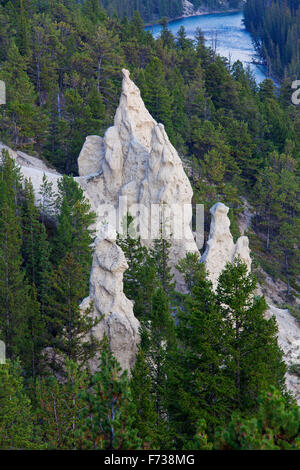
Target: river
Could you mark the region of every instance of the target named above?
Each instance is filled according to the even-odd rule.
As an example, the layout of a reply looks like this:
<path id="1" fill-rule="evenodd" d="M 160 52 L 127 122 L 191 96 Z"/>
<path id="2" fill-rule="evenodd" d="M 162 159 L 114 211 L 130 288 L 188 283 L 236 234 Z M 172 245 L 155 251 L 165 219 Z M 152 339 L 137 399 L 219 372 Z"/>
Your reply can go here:
<path id="1" fill-rule="evenodd" d="M 184 26 L 188 37 L 194 39 L 196 28 L 200 27 L 203 32 L 208 46 L 212 46 L 216 38 L 217 46 L 217 52 L 221 55 L 230 59 L 232 63 L 239 59 L 243 63 L 245 67 L 249 65 L 255 76 L 257 83 L 262 82 L 266 77 L 266 71 L 264 67 L 260 65 L 252 64 L 253 60 L 256 56 L 250 33 L 247 32 L 243 23 L 243 12 L 236 13 L 228 13 L 210 14 L 179 19 L 169 22 L 169 28 L 175 36 L 181 26 Z M 155 37 L 159 35 L 161 28 L 160 24 L 159 25 L 149 26 L 146 29 L 152 32 Z"/>

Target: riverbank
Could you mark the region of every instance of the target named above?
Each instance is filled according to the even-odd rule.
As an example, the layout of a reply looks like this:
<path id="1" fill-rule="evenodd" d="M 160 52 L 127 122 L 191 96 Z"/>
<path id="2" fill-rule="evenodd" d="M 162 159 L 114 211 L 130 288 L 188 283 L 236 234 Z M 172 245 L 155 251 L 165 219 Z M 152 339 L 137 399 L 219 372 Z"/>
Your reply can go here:
<path id="1" fill-rule="evenodd" d="M 184 26 L 188 38 L 194 39 L 198 28 L 200 28 L 204 35 L 206 43 L 208 47 L 216 47 L 216 50 L 219 55 L 228 59 L 232 64 L 238 60 L 242 62 L 246 69 L 249 66 L 256 79 L 257 83 L 261 83 L 267 76 L 267 70 L 261 65 L 253 62 L 259 61 L 255 51 L 250 33 L 246 31 L 243 21 L 243 12 L 240 10 L 233 12 L 224 12 L 210 13 L 204 12 L 200 15 L 193 15 L 172 21 L 170 21 L 168 27 L 175 37 L 181 26 Z M 163 27 L 159 24 L 146 27 L 155 37 L 158 37 Z"/>
<path id="2" fill-rule="evenodd" d="M 200 9 L 195 12 L 188 14 L 184 14 L 180 16 L 172 18 L 167 18 L 169 23 L 170 22 L 176 21 L 178 20 L 193 17 L 210 15 L 215 14 L 226 14 L 237 13 L 241 13 L 244 11 L 240 9 L 232 9 L 214 10 L 210 10 L 206 8 L 201 8 L 203 9 Z M 160 20 L 156 20 L 156 21 L 145 23 L 145 27 L 146 27 L 154 26 L 159 24 Z"/>

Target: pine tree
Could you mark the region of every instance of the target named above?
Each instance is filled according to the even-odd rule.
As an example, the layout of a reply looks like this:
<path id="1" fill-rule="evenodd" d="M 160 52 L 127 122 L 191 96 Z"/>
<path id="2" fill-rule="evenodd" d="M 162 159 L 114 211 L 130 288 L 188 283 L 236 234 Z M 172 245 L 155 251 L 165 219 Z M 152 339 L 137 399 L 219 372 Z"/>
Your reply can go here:
<path id="1" fill-rule="evenodd" d="M 215 443 L 214 448 L 220 450 L 300 450 L 300 409 L 295 402 L 290 402 L 278 391 L 273 386 L 270 390 L 263 392 L 258 399 L 259 407 L 257 412 L 253 418 L 245 418 L 237 413 L 233 414 L 229 424 L 224 428 L 217 431 L 215 438 Z"/>
<path id="2" fill-rule="evenodd" d="M 188 253 L 184 259 L 180 260 L 176 268 L 184 277 L 185 285 L 189 293 L 192 293 L 192 289 L 197 285 L 199 278 L 202 274 L 203 267 L 200 263 L 200 253 Z"/>
<path id="3" fill-rule="evenodd" d="M 21 367 L 19 362 L 6 361 L 8 363 L 0 365 L 0 450 L 11 450 L 38 449 L 38 441 L 35 436 L 34 427 L 34 419 L 33 412 L 30 400 L 27 396 L 21 372 Z"/>
<path id="4" fill-rule="evenodd" d="M 31 148 L 33 138 L 37 135 L 40 143 L 44 141 L 48 123 L 47 118 L 35 104 L 36 96 L 34 88 L 30 80 L 26 70 L 26 60 L 21 55 L 13 39 L 7 54 L 7 60 L 1 70 L 0 75 L 0 79 L 6 81 L 8 91 L 7 104 L 1 118 L 1 128 L 5 130 L 6 139 L 14 145 L 18 146 L 23 145 L 27 146 Z"/>
<path id="5" fill-rule="evenodd" d="M 130 392 L 129 383 L 126 371 L 122 373 L 120 366 L 110 350 L 107 339 L 103 342 L 100 360 L 99 371 L 94 374 L 91 380 L 91 387 L 81 394 L 82 398 L 85 402 L 85 406 L 82 415 L 85 422 L 81 429 L 80 436 L 83 448 L 98 450 L 113 450 L 120 449 L 124 450 L 141 448 L 142 441 L 138 438 L 135 423 L 136 410 Z"/>
<path id="6" fill-rule="evenodd" d="M 168 369 L 169 365 L 168 360 L 171 357 L 176 345 L 175 332 L 175 322 L 170 312 L 169 303 L 169 298 L 161 287 L 158 287 L 154 293 L 152 299 L 152 308 L 148 317 L 142 322 L 141 336 L 142 340 L 141 345 L 149 371 L 149 375 L 151 380 L 152 392 L 154 403 L 156 419 L 156 444 L 161 448 L 167 448 L 170 444 L 170 435 L 168 423 L 166 419 L 167 413 L 167 402 L 169 398 L 167 394 Z"/>
<path id="7" fill-rule="evenodd" d="M 188 445 L 189 439 L 199 431 L 198 426 L 200 422 L 206 421 L 210 435 L 218 423 L 224 422 L 230 413 L 232 386 L 232 381 L 223 368 L 226 357 L 227 342 L 225 325 L 222 321 L 221 313 L 216 301 L 216 296 L 213 291 L 211 282 L 206 279 L 206 275 L 203 264 L 196 271 L 191 292 L 186 298 L 184 306 L 178 310 L 177 328 L 178 348 L 173 357 L 170 358 L 170 368 L 168 384 L 168 393 L 169 399 L 168 408 L 171 422 L 179 447 Z"/>
<path id="8" fill-rule="evenodd" d="M 91 313 L 92 305 L 80 307 L 80 303 L 84 298 L 86 287 L 84 283 L 84 270 L 79 262 L 75 260 L 73 254 L 67 254 L 53 270 L 50 275 L 50 284 L 47 296 L 46 315 L 46 319 L 49 335 L 48 345 L 53 349 L 53 354 L 51 366 L 62 373 L 62 357 L 66 357 L 82 366 L 86 365 L 89 360 L 94 357 L 99 347 L 99 342 L 91 335 L 92 328 L 96 326 L 100 320 L 92 317 Z"/>
<path id="9" fill-rule="evenodd" d="M 257 281 L 253 275 L 247 273 L 247 266 L 238 259 L 232 265 L 228 264 L 220 276 L 217 291 L 217 300 L 222 317 L 222 322 L 226 331 L 227 351 L 227 357 L 223 359 L 227 369 L 227 374 L 233 382 L 231 393 L 232 402 L 235 409 L 245 412 L 252 412 L 257 407 L 257 398 L 261 392 L 273 386 L 284 392 L 285 386 L 284 376 L 286 371 L 286 367 L 283 361 L 283 354 L 277 343 L 277 326 L 275 318 L 266 319 L 265 314 L 267 307 L 265 299 L 254 295 Z"/>
<path id="10" fill-rule="evenodd" d="M 53 183 L 47 180 L 46 174 L 43 174 L 42 184 L 41 184 L 39 192 L 40 200 L 40 204 L 41 220 L 44 225 L 47 219 L 51 219 L 55 217 L 56 208 L 55 199 L 55 193 L 53 187 Z"/>
<path id="11" fill-rule="evenodd" d="M 167 132 L 170 137 L 172 137 L 173 130 L 172 121 L 172 113 L 171 109 L 172 103 L 171 97 L 165 85 L 165 77 L 162 63 L 156 56 L 147 66 L 144 72 L 144 89 L 142 89 L 142 95 L 146 105 L 152 115 L 158 122 L 162 122 L 166 127 Z"/>
<path id="12" fill-rule="evenodd" d="M 134 404 L 136 408 L 136 421 L 135 426 L 138 431 L 138 435 L 141 439 L 143 443 L 143 447 L 146 449 L 153 449 L 158 441 L 157 432 L 155 405 L 153 397 L 152 386 L 149 368 L 146 359 L 145 354 L 141 348 L 137 354 L 135 366 L 132 371 L 132 377 L 130 381 L 130 388 Z"/>
<path id="13" fill-rule="evenodd" d="M 54 263 L 58 265 L 67 254 L 71 254 L 76 261 L 81 265 L 84 274 L 83 281 L 87 289 L 87 284 L 89 277 L 92 259 L 90 246 L 93 240 L 93 231 L 91 227 L 95 220 L 95 215 L 90 209 L 90 204 L 84 196 L 83 191 L 74 179 L 64 175 L 62 179 L 58 182 L 58 196 L 57 200 L 58 218 L 58 224 L 56 233 L 52 240 L 52 259 Z"/>
<path id="14" fill-rule="evenodd" d="M 117 243 L 122 248 L 129 266 L 124 275 L 124 292 L 127 297 L 134 301 L 134 310 L 135 316 L 139 319 L 146 318 L 152 307 L 152 296 L 157 286 L 157 270 L 155 261 L 151 256 L 147 247 L 142 246 L 140 237 L 136 237 L 133 225 L 134 219 L 128 214 L 126 218 L 127 233 L 121 237 L 118 233 Z"/>
<path id="15" fill-rule="evenodd" d="M 174 291 L 175 285 L 173 280 L 174 276 L 171 272 L 169 264 L 169 255 L 171 246 L 171 242 L 166 238 L 164 231 L 165 229 L 162 223 L 160 225 L 160 237 L 154 240 L 153 246 L 150 250 L 150 253 L 154 261 L 156 268 L 156 274 L 165 294 L 171 297 Z"/>
<path id="16" fill-rule="evenodd" d="M 80 394 L 84 391 L 88 385 L 88 376 L 87 372 L 79 368 L 77 364 L 67 359 L 65 363 L 65 376 L 62 382 L 52 376 L 44 377 L 39 377 L 36 381 L 34 388 L 35 399 L 34 406 L 35 419 L 39 424 L 39 432 L 43 443 L 47 449 L 72 450 L 78 449 L 80 445 L 78 434 L 80 427 L 83 424 L 81 420 L 81 412 L 84 406 L 84 401 L 80 398 Z"/>
<path id="17" fill-rule="evenodd" d="M 34 285 L 37 291 L 37 296 L 43 311 L 45 300 L 45 295 L 47 290 L 48 278 L 51 267 L 50 260 L 50 245 L 48 241 L 45 225 L 40 222 L 38 209 L 36 208 L 33 187 L 31 182 L 25 179 L 24 188 L 24 199 L 22 205 L 22 222 L 23 242 L 22 251 L 25 269 L 27 278 L 32 285 Z M 44 200 L 44 205 L 43 209 L 46 209 Z"/>
<path id="18" fill-rule="evenodd" d="M 22 267 L 21 245 L 22 247 L 21 221 L 19 213 L 18 200 L 21 184 L 21 179 L 19 171 L 7 151 L 3 151 L 0 168 L 0 329 L 1 339 L 6 343 L 6 350 L 9 358 L 15 358 L 23 353 L 28 339 L 26 328 L 26 319 L 30 306 L 29 287 L 25 281 L 25 277 Z"/>

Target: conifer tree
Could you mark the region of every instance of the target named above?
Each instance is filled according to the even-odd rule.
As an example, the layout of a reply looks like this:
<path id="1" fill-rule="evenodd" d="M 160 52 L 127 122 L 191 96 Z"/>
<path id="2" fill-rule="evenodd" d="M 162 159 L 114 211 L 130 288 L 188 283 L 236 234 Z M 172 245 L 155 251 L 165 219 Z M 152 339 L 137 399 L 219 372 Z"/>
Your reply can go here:
<path id="1" fill-rule="evenodd" d="M 56 233 L 52 240 L 52 261 L 58 265 L 67 254 L 71 254 L 76 261 L 81 265 L 84 275 L 83 282 L 87 286 L 91 265 L 91 244 L 93 240 L 93 232 L 91 226 L 95 220 L 95 215 L 90 209 L 90 205 L 84 196 L 83 191 L 73 178 L 64 175 L 58 184 L 58 196 L 57 200 L 58 216 L 58 224 Z"/>
<path id="2" fill-rule="evenodd" d="M 42 143 L 45 138 L 45 132 L 47 128 L 47 118 L 35 104 L 36 96 L 35 91 L 26 70 L 26 60 L 21 55 L 14 41 L 12 39 L 7 55 L 7 60 L 4 67 L 1 68 L 0 79 L 6 81 L 8 90 L 7 103 L 4 112 L 1 117 L 1 127 L 5 132 L 7 140 L 16 146 L 23 145 L 31 146 L 32 139 L 37 135 Z"/>
<path id="3" fill-rule="evenodd" d="M 23 353 L 28 339 L 26 324 L 26 319 L 30 306 L 30 301 L 28 293 L 29 287 L 25 281 L 25 277 L 22 268 L 23 261 L 21 254 L 22 241 L 20 211 L 19 212 L 18 201 L 21 184 L 21 179 L 19 171 L 7 151 L 3 151 L 0 166 L 0 331 L 1 339 L 6 343 L 6 350 L 9 358 L 15 358 Z"/>
<path id="4" fill-rule="evenodd" d="M 81 429 L 80 436 L 83 448 L 97 450 L 136 449 L 141 448 L 142 442 L 138 437 L 135 423 L 136 410 L 131 396 L 128 379 L 126 371 L 121 373 L 121 368 L 110 350 L 107 339 L 104 339 L 102 346 L 99 369 L 93 376 L 91 380 L 91 387 L 81 394 L 85 404 L 82 415 L 85 422 Z"/>
<path id="5" fill-rule="evenodd" d="M 232 265 L 228 264 L 220 276 L 217 291 L 217 302 L 221 312 L 222 320 L 226 333 L 227 355 L 224 361 L 226 365 L 228 377 L 233 381 L 231 393 L 231 397 L 234 408 L 246 412 L 252 412 L 257 407 L 257 398 L 261 392 L 274 386 L 281 391 L 285 391 L 285 378 L 286 367 L 283 361 L 283 354 L 277 343 L 277 326 L 275 318 L 266 319 L 265 314 L 267 307 L 265 299 L 254 295 L 257 282 L 255 277 L 247 272 L 247 266 L 238 259 Z"/>
<path id="6" fill-rule="evenodd" d="M 45 174 L 43 174 L 42 184 L 41 184 L 39 192 L 40 199 L 40 203 L 41 219 L 43 224 L 45 224 L 47 218 L 52 218 L 55 216 L 56 208 L 56 203 L 55 199 L 56 199 L 55 193 L 53 187 L 53 183 L 48 180 Z"/>
<path id="7" fill-rule="evenodd" d="M 117 242 L 124 252 L 129 267 L 124 274 L 124 291 L 127 297 L 134 301 L 134 310 L 135 316 L 139 319 L 146 318 L 152 307 L 152 296 L 157 286 L 156 264 L 147 247 L 142 246 L 140 237 L 137 237 L 133 226 L 134 218 L 128 214 L 126 220 L 126 233 L 123 237 L 118 234 Z"/>
<path id="8" fill-rule="evenodd" d="M 31 403 L 26 393 L 20 363 L 8 361 L 4 364 L 0 365 L 0 450 L 11 450 L 38 449 L 38 441 L 35 436 L 34 421 L 34 417 Z"/>
<path id="9" fill-rule="evenodd" d="M 153 246 L 150 250 L 150 253 L 154 261 L 156 269 L 156 274 L 162 288 L 165 294 L 171 297 L 174 291 L 175 285 L 173 280 L 174 276 L 171 272 L 169 264 L 169 254 L 171 246 L 171 242 L 167 239 L 164 233 L 164 228 L 161 222 L 160 237 L 154 240 Z"/>
<path id="10" fill-rule="evenodd" d="M 45 302 L 45 296 L 47 289 L 48 278 L 51 267 L 50 260 L 50 245 L 48 241 L 45 226 L 39 219 L 39 212 L 35 205 L 34 194 L 32 183 L 25 179 L 24 186 L 24 199 L 22 205 L 22 222 L 23 242 L 22 251 L 25 269 L 27 278 L 32 285 L 34 285 L 37 291 L 37 296 L 43 310 Z"/>
<path id="11" fill-rule="evenodd" d="M 88 360 L 94 357 L 96 352 L 99 348 L 99 344 L 90 331 L 99 323 L 99 319 L 95 319 L 91 316 L 92 304 L 81 309 L 80 304 L 85 294 L 86 287 L 84 281 L 84 270 L 72 254 L 67 254 L 60 262 L 57 267 L 53 269 L 50 275 L 50 286 L 47 296 L 46 315 L 46 319 L 49 335 L 49 345 L 53 350 L 52 367 L 57 370 L 61 371 L 61 357 L 66 357 L 82 366 L 87 364 Z"/>
<path id="12" fill-rule="evenodd" d="M 173 352 L 176 346 L 175 329 L 175 324 L 169 308 L 169 298 L 162 288 L 158 287 L 154 293 L 152 299 L 152 308 L 148 317 L 142 322 L 141 335 L 142 340 L 141 345 L 149 371 L 149 375 L 151 380 L 152 393 L 155 411 L 156 432 L 156 444 L 161 448 L 167 448 L 170 443 L 170 434 L 167 419 L 167 402 L 169 399 L 167 392 L 168 371 L 169 367 L 168 358 L 172 357 Z"/>
<path id="13" fill-rule="evenodd" d="M 54 353 L 52 367 L 61 369 L 59 365 L 61 354 L 82 365 L 92 357 L 98 348 L 98 343 L 89 332 L 99 321 L 91 317 L 92 304 L 80 309 L 80 304 L 88 292 L 88 283 L 91 266 L 91 254 L 92 232 L 90 225 L 95 221 L 95 214 L 90 211 L 90 206 L 83 194 L 82 190 L 71 177 L 64 176 L 58 184 L 59 191 L 57 200 L 58 216 L 58 223 L 57 230 L 52 240 L 52 268 L 47 295 L 46 318 L 49 336 L 49 346 L 54 349 Z"/>
<path id="14" fill-rule="evenodd" d="M 172 103 L 171 97 L 166 87 L 163 67 L 161 62 L 156 56 L 147 66 L 144 72 L 144 91 L 142 88 L 142 95 L 145 103 L 151 114 L 158 122 L 162 122 L 166 127 L 169 136 L 172 137 L 173 129 L 171 117 L 172 113 L 171 109 Z"/>
<path id="15" fill-rule="evenodd" d="M 130 381 L 130 387 L 132 398 L 136 408 L 136 428 L 138 431 L 138 435 L 142 441 L 145 449 L 153 449 L 158 441 L 157 434 L 158 430 L 156 424 L 156 416 L 150 372 L 145 355 L 141 347 L 136 358 L 136 362 L 132 372 L 132 377 Z"/>
<path id="16" fill-rule="evenodd" d="M 207 280 L 204 267 L 202 264 L 196 271 L 191 290 L 191 294 L 186 297 L 183 307 L 178 310 L 177 330 L 178 348 L 169 363 L 170 370 L 168 384 L 168 396 L 170 397 L 168 405 L 170 420 L 175 433 L 177 444 L 181 447 L 183 443 L 187 444 L 190 437 L 196 435 L 198 431 L 198 423 L 205 420 L 210 434 L 218 423 L 224 422 L 230 411 L 232 380 L 228 377 L 223 369 L 226 352 L 226 333 L 220 310 L 216 301 L 216 296 L 213 291 L 211 282 Z"/>
<path id="17" fill-rule="evenodd" d="M 259 406 L 257 412 L 253 417 L 245 418 L 241 415 L 237 413 L 233 414 L 229 423 L 226 427 L 218 430 L 216 434 L 214 448 L 220 450 L 300 450 L 300 409 L 295 402 L 291 402 L 272 386 L 270 390 L 263 392 L 258 399 Z"/>
<path id="18" fill-rule="evenodd" d="M 72 450 L 78 449 L 80 445 L 80 441 L 78 438 L 78 433 L 82 423 L 80 414 L 84 406 L 84 402 L 80 397 L 80 393 L 85 390 L 88 385 L 88 375 L 86 370 L 81 370 L 77 364 L 67 359 L 65 363 L 65 369 L 64 380 L 60 381 L 53 376 L 39 377 L 36 381 L 34 388 L 35 399 L 34 402 L 34 410 L 36 422 L 38 422 L 41 439 L 47 449 Z"/>

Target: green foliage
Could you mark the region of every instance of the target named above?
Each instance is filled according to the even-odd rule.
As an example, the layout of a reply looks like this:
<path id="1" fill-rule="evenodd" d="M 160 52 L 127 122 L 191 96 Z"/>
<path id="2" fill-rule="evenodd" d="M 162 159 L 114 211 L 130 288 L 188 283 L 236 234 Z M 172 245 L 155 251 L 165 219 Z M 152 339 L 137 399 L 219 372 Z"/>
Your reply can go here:
<path id="1" fill-rule="evenodd" d="M 156 267 L 154 260 L 151 256 L 148 249 L 144 246 L 142 246 L 140 238 L 136 236 L 133 217 L 127 215 L 126 220 L 126 224 L 123 224 L 123 230 L 127 232 L 122 235 L 118 234 L 117 242 L 124 252 L 129 267 L 124 274 L 124 291 L 126 296 L 130 299 L 134 301 L 134 310 L 135 316 L 139 319 L 143 319 L 151 309 L 151 301 L 153 293 L 157 286 Z"/>
<path id="2" fill-rule="evenodd" d="M 136 408 L 136 428 L 138 431 L 138 435 L 141 439 L 143 443 L 143 447 L 146 449 L 151 449 L 155 448 L 158 441 L 158 429 L 156 423 L 156 415 L 154 398 L 152 394 L 152 385 L 150 373 L 145 354 L 141 348 L 137 355 L 136 362 L 132 372 L 132 377 L 130 383 L 130 387 L 132 398 Z"/>
<path id="3" fill-rule="evenodd" d="M 266 1 L 268 0 L 248 0 L 244 8 L 246 26 L 252 33 L 256 42 L 258 52 L 265 61 L 268 67 L 270 72 L 281 78 L 289 76 L 297 78 L 299 71 L 299 63 L 298 59 L 300 50 L 298 38 L 299 34 L 299 3 L 294 0 L 285 0 L 284 4 L 278 0 Z"/>
<path id="4" fill-rule="evenodd" d="M 221 313 L 218 307 L 216 296 L 212 289 L 212 284 L 207 280 L 203 266 L 198 271 L 191 290 L 191 295 L 187 296 L 183 308 L 179 308 L 178 315 L 177 334 L 179 346 L 176 352 L 171 359 L 168 386 L 168 407 L 178 445 L 191 445 L 190 439 L 199 431 L 198 426 L 200 422 L 206 421 L 210 431 L 230 413 L 230 407 L 233 384 L 232 379 L 226 372 L 226 358 L 227 338 Z"/>
<path id="5" fill-rule="evenodd" d="M 127 372 L 121 372 L 120 366 L 110 351 L 107 339 L 105 339 L 102 345 L 102 349 L 100 359 L 99 371 L 94 374 L 91 380 L 91 387 L 81 394 L 85 404 L 82 414 L 84 421 L 79 433 L 83 446 L 87 449 L 102 450 L 109 449 L 113 450 L 120 449 L 126 450 L 131 449 L 139 449 L 142 443 L 137 434 L 137 430 L 135 426 L 135 420 L 136 410 L 131 396 L 127 374 Z"/>
<path id="6" fill-rule="evenodd" d="M 121 372 L 106 343 L 103 347 L 99 369 L 90 380 L 82 368 L 97 353 L 98 345 L 89 336 L 94 322 L 90 316 L 91 305 L 79 306 L 88 291 L 93 235 L 91 228 L 94 217 L 80 187 L 69 177 L 63 176 L 56 195 L 45 176 L 41 190 L 41 214 L 35 209 L 31 182 L 21 180 L 17 167 L 4 151 L 0 172 L 0 339 L 6 341 L 8 358 L 20 357 L 21 367 L 10 364 L 0 369 L 2 407 L 12 419 L 6 420 L 0 412 L 1 448 L 36 448 L 34 434 L 42 436 L 42 447 L 54 449 L 123 449 L 144 448 L 211 449 L 215 439 L 217 448 L 297 448 L 299 409 L 282 397 L 285 367 L 276 340 L 277 331 L 274 319 L 265 319 L 265 300 L 254 295 L 255 281 L 240 262 L 228 267 L 222 274 L 217 292 L 213 291 L 195 253 L 176 261 L 187 288 L 187 295 L 175 293 L 168 261 L 170 246 L 163 233 L 150 249 L 143 247 L 140 239 L 130 232 L 129 237 L 118 239 L 130 267 L 124 274 L 124 292 L 134 303 L 134 311 L 141 324 L 141 345 L 131 379 Z M 0 139 L 15 148 L 40 153 L 64 173 L 75 174 L 77 157 L 86 134 L 101 134 L 111 124 L 119 98 L 122 66 L 129 68 L 153 117 L 164 124 L 172 142 L 181 153 L 194 189 L 194 202 L 205 203 L 205 228 L 207 233 L 210 206 L 222 199 L 229 207 L 234 238 L 239 237 L 238 215 L 242 209 L 242 196 L 246 197 L 254 208 L 252 243 L 268 270 L 286 281 L 288 302 L 292 303 L 299 276 L 297 251 L 299 243 L 299 122 L 297 110 L 290 105 L 289 82 L 284 83 L 278 94 L 271 80 L 266 80 L 258 88 L 251 73 L 238 62 L 232 65 L 205 46 L 202 32 L 197 30 L 194 42 L 188 39 L 183 27 L 174 38 L 164 18 L 160 37 L 155 39 L 146 31 L 137 7 L 144 19 L 178 16 L 183 2 L 149 0 L 145 2 L 125 1 L 102 2 L 110 17 L 96 0 L 82 2 L 55 0 L 50 2 L 24 1 L 0 4 L 0 77 L 7 85 L 7 104 L 0 109 Z M 292 41 L 294 52 L 298 46 L 296 28 L 289 32 L 294 13 L 278 27 L 271 5 L 261 17 L 270 15 L 271 22 L 262 33 L 268 36 L 270 28 L 279 42 L 288 31 L 283 60 L 289 63 Z M 293 57 L 284 73 L 293 74 L 297 65 Z M 204 3 L 215 9 L 221 7 L 218 0 Z M 278 75 L 282 67 L 278 60 L 273 69 Z M 272 45 L 272 54 L 278 58 L 277 47 Z M 129 18 L 118 19 L 113 10 Z M 26 397 L 30 385 L 32 405 Z M 58 380 L 50 376 L 59 369 Z M 214 440 L 215 428 L 221 429 Z M 205 5 L 195 0 L 196 7 Z"/>
<path id="7" fill-rule="evenodd" d="M 49 286 L 46 298 L 46 318 L 49 337 L 49 346 L 53 348 L 58 356 L 54 361 L 53 367 L 59 366 L 60 354 L 65 355 L 68 359 L 84 365 L 90 358 L 94 356 L 99 346 L 97 342 L 90 333 L 93 327 L 98 323 L 100 319 L 93 319 L 91 315 L 92 305 L 87 305 L 81 309 L 80 303 L 88 293 L 88 283 L 91 266 L 91 252 L 92 232 L 89 226 L 95 221 L 95 214 L 90 211 L 90 206 L 83 194 L 82 190 L 71 177 L 64 176 L 58 184 L 59 193 L 57 198 L 58 218 L 58 224 L 56 232 L 52 239 L 52 258 L 53 266 L 49 278 Z"/>
<path id="8" fill-rule="evenodd" d="M 217 432 L 216 437 L 215 448 L 225 450 L 299 450 L 300 446 L 300 410 L 296 403 L 288 403 L 279 391 L 272 387 L 269 392 L 265 392 L 258 398 L 259 408 L 255 417 L 246 419 L 240 415 L 235 413 L 227 427 Z"/>
<path id="9" fill-rule="evenodd" d="M 200 439 L 204 434 L 204 422 L 211 437 L 219 424 L 225 424 L 234 410 L 239 410 L 248 416 L 256 412 L 258 395 L 272 386 L 279 388 L 284 391 L 284 382 L 285 366 L 282 360 L 282 353 L 277 344 L 277 330 L 274 318 L 267 320 L 264 316 L 266 304 L 263 298 L 252 297 L 257 283 L 252 275 L 247 273 L 246 265 L 238 261 L 234 264 L 226 266 L 219 279 L 219 283 L 216 293 L 213 291 L 211 283 L 207 280 L 203 268 L 197 270 L 197 282 L 192 283 L 191 294 L 186 296 L 184 307 L 179 308 L 177 329 L 178 349 L 171 357 L 168 375 L 168 410 L 177 446 L 181 446 L 205 445 L 206 441 Z M 189 265 L 185 271 L 189 280 Z M 183 271 L 187 263 L 181 263 Z"/>
<path id="10" fill-rule="evenodd" d="M 28 334 L 26 322 L 26 317 L 29 313 L 31 306 L 29 291 L 29 286 L 25 279 L 25 274 L 22 268 L 22 258 L 21 253 L 22 243 L 21 220 L 19 212 L 18 201 L 21 185 L 21 179 L 19 171 L 14 162 L 10 157 L 7 151 L 2 152 L 0 171 L 0 331 L 1 339 L 6 343 L 6 350 L 9 358 L 15 358 L 23 353 L 26 347 L 28 348 Z"/>
<path id="11" fill-rule="evenodd" d="M 274 386 L 283 391 L 285 386 L 284 376 L 286 371 L 286 367 L 283 361 L 283 354 L 277 343 L 277 326 L 275 318 L 266 319 L 264 314 L 268 308 L 264 298 L 254 296 L 257 281 L 252 274 L 247 274 L 247 266 L 238 260 L 232 265 L 228 265 L 220 276 L 217 291 L 218 302 L 226 334 L 226 338 L 228 355 L 227 360 L 228 373 L 234 384 L 231 394 L 231 398 L 234 404 L 234 408 L 249 411 L 255 410 L 257 396 L 262 391 Z"/>
<path id="12" fill-rule="evenodd" d="M 81 264 L 83 270 L 89 277 L 91 262 L 91 244 L 93 240 L 93 232 L 90 227 L 95 220 L 95 215 L 90 209 L 90 205 L 83 193 L 82 189 L 74 179 L 64 175 L 58 184 L 58 191 L 57 206 L 59 211 L 57 231 L 55 235 L 52 239 L 52 258 L 54 263 L 58 264 L 66 254 L 72 254 L 75 260 Z"/>
<path id="13" fill-rule="evenodd" d="M 45 377 L 39 377 L 34 385 L 34 409 L 36 422 L 39 422 L 39 433 L 42 441 L 47 449 L 76 450 L 80 444 L 77 435 L 82 423 L 80 415 L 84 406 L 84 401 L 80 398 L 80 394 L 85 390 L 88 384 L 88 377 L 87 372 L 80 369 L 77 364 L 67 359 L 65 362 L 65 371 L 63 383 L 53 376 Z"/>
<path id="14" fill-rule="evenodd" d="M 1 450 L 21 450 L 38 448 L 38 443 L 35 438 L 33 415 L 30 399 L 28 398 L 21 373 L 20 363 L 7 361 L 8 363 L 0 365 L 0 446 Z"/>

